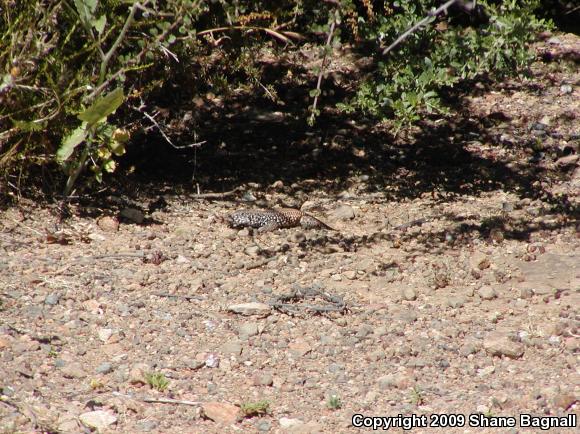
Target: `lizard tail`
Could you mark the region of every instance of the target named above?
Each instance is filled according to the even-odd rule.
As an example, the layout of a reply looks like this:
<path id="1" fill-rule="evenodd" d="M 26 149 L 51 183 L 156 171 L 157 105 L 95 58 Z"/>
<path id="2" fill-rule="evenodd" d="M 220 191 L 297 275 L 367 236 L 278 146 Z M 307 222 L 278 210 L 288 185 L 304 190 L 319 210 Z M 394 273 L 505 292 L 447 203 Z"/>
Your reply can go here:
<path id="1" fill-rule="evenodd" d="M 335 231 L 337 230 L 333 228 L 316 218 L 312 216 L 306 214 L 305 213 L 300 220 L 300 224 L 303 228 L 308 229 L 319 229 L 321 228 Z"/>

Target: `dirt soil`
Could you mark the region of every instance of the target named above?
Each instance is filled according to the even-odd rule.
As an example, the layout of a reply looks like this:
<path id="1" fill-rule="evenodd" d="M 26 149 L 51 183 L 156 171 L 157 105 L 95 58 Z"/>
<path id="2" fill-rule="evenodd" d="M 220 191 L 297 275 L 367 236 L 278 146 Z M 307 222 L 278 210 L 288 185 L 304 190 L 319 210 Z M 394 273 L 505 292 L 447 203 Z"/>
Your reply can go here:
<path id="1" fill-rule="evenodd" d="M 387 160 L 375 165 L 365 159 L 364 134 L 352 124 L 360 142 L 349 150 L 357 165 L 327 184 L 305 176 L 240 183 L 236 192 L 203 196 L 170 193 L 108 198 L 118 209 L 73 205 L 71 216 L 60 222 L 53 206 L 40 206 L 26 200 L 0 212 L 0 432 L 240 433 L 326 433 L 371 432 L 353 426 L 352 415 L 379 416 L 415 415 L 452 414 L 498 422 L 497 415 L 518 418 L 515 428 L 479 428 L 458 417 L 440 420 L 457 424 L 439 432 L 540 432 L 540 428 L 519 427 L 519 415 L 562 416 L 580 413 L 579 331 L 580 281 L 580 230 L 577 213 L 580 202 L 579 142 L 580 76 L 577 63 L 561 60 L 580 53 L 579 37 L 557 34 L 537 47 L 546 62 L 535 64 L 532 79 L 476 88 L 461 102 L 465 116 L 455 129 L 437 130 L 437 144 L 423 132 L 422 141 L 383 150 Z M 227 228 L 221 218 L 239 208 L 258 208 L 278 204 L 297 206 L 329 223 L 337 231 L 290 229 L 261 233 Z M 333 144 L 317 142 L 308 161 L 333 151 Z M 553 428 L 550 432 L 578 432 L 571 428 Z M 432 432 L 435 428 L 417 427 L 412 432 Z"/>

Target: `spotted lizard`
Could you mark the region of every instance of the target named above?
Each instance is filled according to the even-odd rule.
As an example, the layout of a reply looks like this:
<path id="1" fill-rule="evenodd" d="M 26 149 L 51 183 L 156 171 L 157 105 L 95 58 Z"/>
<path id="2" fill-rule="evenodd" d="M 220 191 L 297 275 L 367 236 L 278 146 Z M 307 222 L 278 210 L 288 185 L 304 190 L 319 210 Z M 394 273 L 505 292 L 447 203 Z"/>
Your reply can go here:
<path id="1" fill-rule="evenodd" d="M 302 227 L 306 229 L 322 229 L 335 230 L 318 219 L 308 214 L 296 209 L 288 208 L 275 208 L 277 209 L 255 210 L 251 209 L 245 210 L 239 210 L 227 216 L 226 220 L 230 227 L 237 228 L 249 227 L 258 229 L 258 232 L 265 232 L 283 228 Z"/>

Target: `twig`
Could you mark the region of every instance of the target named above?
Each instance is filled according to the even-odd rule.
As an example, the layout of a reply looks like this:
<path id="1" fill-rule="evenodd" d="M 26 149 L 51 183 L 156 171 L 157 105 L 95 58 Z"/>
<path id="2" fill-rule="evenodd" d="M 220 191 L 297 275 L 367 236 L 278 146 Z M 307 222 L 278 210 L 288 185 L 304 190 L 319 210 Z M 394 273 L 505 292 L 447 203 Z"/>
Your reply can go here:
<path id="1" fill-rule="evenodd" d="M 385 55 L 388 53 L 402 42 L 419 28 L 425 24 L 432 18 L 438 15 L 443 11 L 446 11 L 449 7 L 458 2 L 464 0 L 449 0 L 438 8 L 433 11 L 429 12 L 427 16 L 407 30 L 402 34 L 389 46 L 383 50 L 382 54 Z M 473 5 L 476 1 L 474 0 Z"/>
<path id="2" fill-rule="evenodd" d="M 142 398 L 141 401 L 148 403 L 158 403 L 175 404 L 193 406 L 199 406 L 203 404 L 203 402 L 199 401 L 178 400 L 166 398 L 153 398 L 145 397 L 147 398 Z"/>
<path id="3" fill-rule="evenodd" d="M 153 293 L 152 295 L 160 297 L 169 298 L 183 299 L 189 301 L 195 300 L 196 301 L 202 301 L 205 299 L 199 296 L 195 296 L 181 295 L 162 293 Z"/>
<path id="4" fill-rule="evenodd" d="M 311 111 L 311 115 L 309 119 L 309 124 L 313 126 L 316 116 L 316 109 L 318 102 L 319 97 L 321 93 L 321 89 L 322 75 L 323 77 L 329 50 L 330 52 L 330 45 L 332 41 L 333 34 L 335 29 L 337 20 L 336 15 L 338 12 L 338 5 L 333 12 L 333 19 L 329 31 L 326 43 L 324 48 L 324 52 L 320 69 L 317 79 L 317 84 L 316 86 L 314 99 Z"/>
<path id="5" fill-rule="evenodd" d="M 191 196 L 191 198 L 196 199 L 219 199 L 235 195 L 235 194 L 241 190 L 241 187 L 238 187 L 234 189 L 229 191 L 220 193 L 216 192 L 202 193 L 198 193 Z"/>

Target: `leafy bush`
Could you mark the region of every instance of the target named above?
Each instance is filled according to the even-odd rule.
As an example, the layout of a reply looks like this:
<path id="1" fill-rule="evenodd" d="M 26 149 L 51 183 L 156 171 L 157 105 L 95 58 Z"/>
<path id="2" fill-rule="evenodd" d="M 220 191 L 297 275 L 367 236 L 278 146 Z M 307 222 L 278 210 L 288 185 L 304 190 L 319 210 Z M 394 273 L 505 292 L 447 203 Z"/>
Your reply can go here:
<path id="1" fill-rule="evenodd" d="M 377 55 L 377 67 L 372 76 L 361 84 L 355 97 L 339 106 L 346 111 L 358 110 L 382 119 L 394 116 L 398 127 L 411 124 L 419 120 L 424 113 L 445 112 L 447 108 L 441 103 L 440 90 L 453 86 L 462 81 L 489 75 L 501 77 L 519 72 L 529 64 L 533 58 L 527 47 L 539 31 L 547 27 L 549 22 L 535 17 L 534 12 L 539 6 L 539 0 L 508 0 L 504 2 L 478 1 L 480 9 L 471 11 L 473 17 L 466 23 L 461 22 L 462 12 L 452 11 L 448 16 L 430 17 L 427 27 L 420 29 L 399 46 L 384 56 Z M 389 2 L 391 6 L 375 11 L 368 17 L 358 17 L 359 31 L 366 39 L 381 41 L 378 51 L 393 41 L 408 28 L 425 17 L 441 2 L 434 1 L 410 0 Z"/>
<path id="2" fill-rule="evenodd" d="M 487 75 L 504 76 L 525 68 L 531 58 L 527 48 L 534 35 L 549 24 L 533 15 L 541 0 L 479 0 L 477 12 L 465 13 L 466 3 L 458 2 L 447 14 L 429 17 L 428 25 L 415 32 L 395 49 L 383 56 L 383 49 L 411 26 L 427 16 L 441 2 L 433 0 L 401 0 L 381 2 L 366 0 L 317 1 L 311 0 L 269 2 L 265 1 L 143 0 L 139 2 L 116 0 L 13 0 L 0 9 L 0 61 L 5 72 L 0 72 L 0 174 L 14 191 L 31 166 L 53 167 L 56 163 L 68 177 L 64 194 L 70 194 L 78 177 L 85 168 L 90 168 L 96 181 L 101 181 L 104 173 L 115 171 L 115 158 L 123 153 L 134 132 L 151 119 L 142 108 L 153 102 L 172 79 L 192 96 L 196 90 L 227 94 L 235 89 L 258 90 L 275 101 L 277 82 L 269 83 L 263 79 L 260 56 L 264 49 L 277 54 L 300 48 L 299 40 L 314 42 L 321 47 L 321 58 L 331 58 L 334 48 L 344 44 L 354 45 L 373 58 L 375 68 L 365 79 L 352 78 L 358 85 L 355 94 L 338 106 L 346 111 L 358 111 L 384 119 L 394 117 L 399 128 L 417 121 L 426 113 L 445 111 L 440 92 L 463 81 Z M 319 75 L 318 85 L 313 83 L 311 95 L 316 101 L 311 110 L 313 117 L 319 113 L 316 103 L 322 93 L 325 62 L 311 73 Z M 186 76 L 189 83 L 179 83 Z"/>

